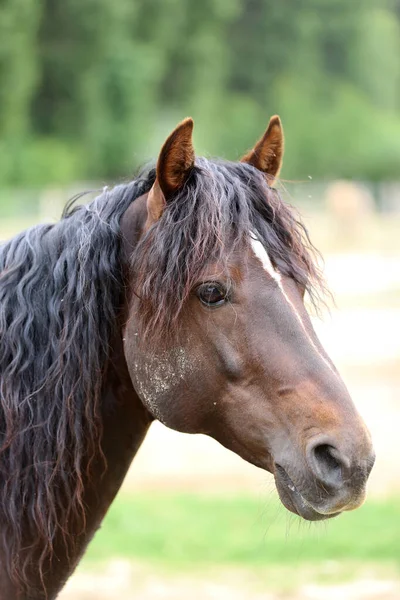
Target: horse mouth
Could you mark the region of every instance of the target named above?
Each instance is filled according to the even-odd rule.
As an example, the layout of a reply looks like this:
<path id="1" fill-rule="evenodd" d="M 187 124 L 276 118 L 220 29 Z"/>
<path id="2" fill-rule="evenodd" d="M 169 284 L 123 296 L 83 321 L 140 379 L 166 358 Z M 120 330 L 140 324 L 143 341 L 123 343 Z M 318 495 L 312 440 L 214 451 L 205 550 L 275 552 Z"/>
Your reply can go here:
<path id="1" fill-rule="evenodd" d="M 276 464 L 274 473 L 276 486 L 282 504 L 291 512 L 309 521 L 314 521 L 325 520 L 336 516 L 340 514 L 341 511 L 327 514 L 321 513 L 307 500 L 303 496 L 296 487 L 292 480 L 284 469 L 280 465 Z"/>

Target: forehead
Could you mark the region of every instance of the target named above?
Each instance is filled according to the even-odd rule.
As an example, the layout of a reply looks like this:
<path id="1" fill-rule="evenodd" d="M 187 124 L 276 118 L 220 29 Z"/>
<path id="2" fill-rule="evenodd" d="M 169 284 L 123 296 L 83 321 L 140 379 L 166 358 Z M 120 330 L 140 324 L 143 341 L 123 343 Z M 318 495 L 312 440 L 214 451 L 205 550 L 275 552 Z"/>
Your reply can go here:
<path id="1" fill-rule="evenodd" d="M 229 256 L 227 263 L 222 260 L 212 261 L 205 266 L 201 278 L 203 280 L 226 278 L 236 283 L 242 282 L 246 277 L 249 271 L 249 266 L 258 270 L 267 275 L 267 279 L 272 280 L 279 284 L 281 283 L 281 275 L 273 265 L 271 258 L 266 248 L 253 232 L 249 232 L 247 240 Z"/>
<path id="2" fill-rule="evenodd" d="M 271 259 L 266 249 L 260 240 L 251 232 L 250 237 L 251 250 L 260 262 L 263 268 L 267 274 L 278 282 L 280 282 L 281 278 L 279 274 L 272 264 Z"/>

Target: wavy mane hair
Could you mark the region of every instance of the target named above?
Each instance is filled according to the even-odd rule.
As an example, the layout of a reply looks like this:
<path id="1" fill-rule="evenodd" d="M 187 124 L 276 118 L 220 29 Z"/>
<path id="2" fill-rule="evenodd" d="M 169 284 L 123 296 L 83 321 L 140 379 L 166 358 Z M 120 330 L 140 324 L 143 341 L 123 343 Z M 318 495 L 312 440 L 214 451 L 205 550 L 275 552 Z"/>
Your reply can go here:
<path id="1" fill-rule="evenodd" d="M 147 190 L 151 183 L 147 177 L 104 192 L 88 205 L 66 210 L 60 222 L 52 225 L 39 225 L 22 233 L 0 247 L 0 481 L 1 536 L 11 578 L 21 586 L 28 586 L 30 562 L 33 558 L 43 580 L 45 568 L 53 556 L 56 535 L 62 535 L 66 548 L 73 547 L 74 541 L 68 534 L 73 522 L 83 529 L 85 524 L 83 498 L 86 477 L 92 460 L 101 454 L 102 421 L 101 416 L 102 379 L 106 373 L 110 338 L 115 329 L 117 316 L 122 300 L 122 275 L 120 249 L 119 220 L 132 201 Z"/>
<path id="2" fill-rule="evenodd" d="M 71 546 L 71 520 L 85 528 L 84 492 L 92 461 L 101 456 L 102 422 L 101 410 L 102 386 L 107 370 L 111 340 L 124 299 L 124 287 L 121 250 L 120 219 L 132 201 L 150 190 L 156 175 L 153 168 L 131 183 L 106 190 L 89 204 L 66 210 L 59 223 L 31 228 L 0 247 L 0 480 L 1 536 L 11 577 L 22 586 L 29 587 L 29 565 L 33 558 L 44 582 L 45 570 L 53 559 L 55 539 L 60 535 L 67 548 Z M 134 289 L 139 298 L 139 315 L 143 329 L 150 337 L 171 332 L 193 286 L 207 263 L 216 259 L 228 264 L 230 255 L 254 232 L 266 248 L 275 266 L 295 279 L 315 297 L 323 283 L 304 227 L 276 191 L 269 188 L 263 174 L 246 164 L 198 159 L 187 183 L 168 205 L 161 218 L 145 235 L 134 250 L 131 265 L 135 274 Z"/>
<path id="3" fill-rule="evenodd" d="M 246 163 L 236 163 L 198 158 L 186 184 L 167 205 L 162 216 L 140 241 L 132 257 L 133 271 L 136 275 L 135 289 L 140 301 L 139 315 L 142 334 L 159 344 L 176 330 L 176 322 L 193 287 L 200 278 L 208 263 L 214 260 L 227 268 L 233 254 L 244 245 L 249 244 L 251 233 L 257 236 L 267 250 L 273 264 L 282 273 L 291 277 L 308 292 L 311 301 L 316 309 L 327 291 L 318 262 L 320 255 L 312 245 L 305 227 L 295 210 L 283 201 L 278 191 L 268 186 L 266 178 L 259 170 Z"/>

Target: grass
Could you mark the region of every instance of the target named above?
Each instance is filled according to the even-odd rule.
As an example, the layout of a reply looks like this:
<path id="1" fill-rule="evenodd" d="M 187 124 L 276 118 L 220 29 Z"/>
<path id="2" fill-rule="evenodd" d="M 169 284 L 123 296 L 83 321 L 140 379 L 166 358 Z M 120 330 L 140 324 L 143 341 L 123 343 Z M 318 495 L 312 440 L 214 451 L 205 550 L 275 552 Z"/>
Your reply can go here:
<path id="1" fill-rule="evenodd" d="M 180 570 L 191 566 L 234 565 L 253 567 L 264 565 L 316 564 L 326 561 L 344 560 L 353 563 L 386 563 L 400 569 L 400 498 L 381 501 L 369 501 L 361 508 L 354 512 L 345 514 L 327 523 L 309 525 L 288 514 L 279 504 L 277 500 L 262 501 L 252 497 L 218 497 L 154 492 L 137 494 L 133 496 L 122 495 L 117 499 L 90 547 L 85 559 L 87 565 L 117 557 L 161 564 L 166 567 Z"/>

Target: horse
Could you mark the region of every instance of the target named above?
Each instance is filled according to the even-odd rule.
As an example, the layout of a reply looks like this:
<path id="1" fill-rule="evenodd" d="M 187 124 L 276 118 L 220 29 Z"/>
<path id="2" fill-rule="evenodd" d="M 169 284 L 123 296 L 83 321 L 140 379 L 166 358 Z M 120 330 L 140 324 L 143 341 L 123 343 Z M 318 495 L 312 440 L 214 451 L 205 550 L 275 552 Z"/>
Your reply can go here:
<path id="1" fill-rule="evenodd" d="M 257 144 L 238 162 L 197 158 L 192 145 L 193 119 L 183 120 L 165 141 L 154 167 L 143 170 L 133 181 L 104 189 L 92 202 L 67 206 L 59 223 L 35 226 L 0 245 L 0 600 L 53 600 L 74 570 L 120 488 L 132 460 L 154 419 L 181 432 L 206 434 L 257 467 L 273 474 L 281 501 L 288 510 L 309 521 L 325 520 L 362 505 L 374 455 L 370 435 L 333 363 L 317 338 L 304 303 L 305 293 L 317 304 L 325 288 L 317 257 L 299 216 L 284 202 L 275 185 L 282 164 L 284 141 L 281 120 L 275 115 Z"/>

